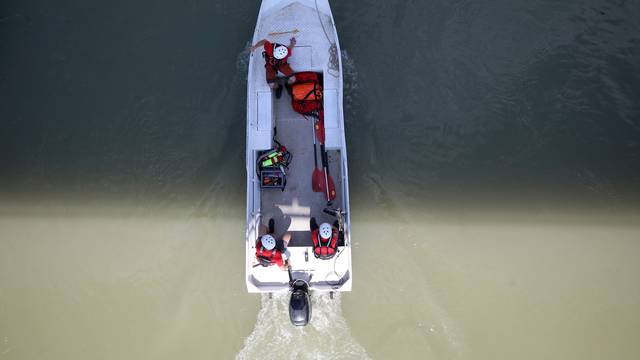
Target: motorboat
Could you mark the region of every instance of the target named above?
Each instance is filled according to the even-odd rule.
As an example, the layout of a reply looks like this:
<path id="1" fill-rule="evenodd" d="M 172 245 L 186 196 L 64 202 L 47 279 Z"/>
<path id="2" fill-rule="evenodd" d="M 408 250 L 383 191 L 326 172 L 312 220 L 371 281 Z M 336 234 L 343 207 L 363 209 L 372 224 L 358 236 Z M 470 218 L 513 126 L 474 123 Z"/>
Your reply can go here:
<path id="1" fill-rule="evenodd" d="M 246 154 L 247 196 L 245 247 L 246 285 L 249 293 L 270 293 L 291 292 L 290 314 L 293 325 L 306 325 L 311 317 L 310 292 L 328 293 L 352 291 L 352 256 L 347 158 L 343 109 L 343 78 L 339 43 L 330 6 L 328 0 L 262 0 L 252 43 L 265 39 L 272 43 L 288 44 L 293 36 L 296 40 L 287 62 L 300 80 L 303 73 L 318 74 L 320 93 L 316 96 L 318 108 L 314 114 L 301 114 L 292 103 L 294 96 L 289 86 L 279 98 L 266 81 L 264 56 L 261 48 L 251 52 L 248 69 L 247 92 Z M 268 223 L 272 218 L 273 236 L 279 238 L 288 233 L 291 237 L 285 249 L 289 266 L 288 271 L 278 266 L 262 266 L 256 256 L 257 245 Z M 318 257 L 312 236 L 312 227 L 314 223 L 330 223 L 338 229 L 339 237 L 333 256 Z M 274 163 L 264 164 L 274 152 L 284 157 Z M 287 79 L 280 74 L 278 81 L 285 85 Z"/>

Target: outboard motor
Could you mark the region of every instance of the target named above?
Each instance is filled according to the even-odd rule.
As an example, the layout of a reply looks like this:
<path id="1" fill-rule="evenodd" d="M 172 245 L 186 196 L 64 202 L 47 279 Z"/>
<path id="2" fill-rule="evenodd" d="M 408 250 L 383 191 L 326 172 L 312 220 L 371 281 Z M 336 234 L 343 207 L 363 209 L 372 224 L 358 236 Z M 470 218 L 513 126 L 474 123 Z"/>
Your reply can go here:
<path id="1" fill-rule="evenodd" d="M 309 323 L 311 316 L 311 301 L 309 293 L 309 285 L 305 280 L 301 279 L 293 280 L 290 268 L 289 267 L 290 286 L 291 294 L 289 306 L 289 314 L 291 323 L 296 326 L 304 326 Z"/>

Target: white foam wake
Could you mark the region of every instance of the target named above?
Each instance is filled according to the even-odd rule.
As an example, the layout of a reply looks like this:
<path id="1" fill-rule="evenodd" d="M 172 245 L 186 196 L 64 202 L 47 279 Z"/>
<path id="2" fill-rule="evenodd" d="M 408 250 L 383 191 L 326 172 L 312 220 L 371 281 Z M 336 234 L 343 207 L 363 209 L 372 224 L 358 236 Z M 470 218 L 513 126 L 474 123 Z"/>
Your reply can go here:
<path id="1" fill-rule="evenodd" d="M 248 359 L 364 359 L 369 358 L 364 348 L 351 337 L 350 330 L 344 317 L 342 316 L 340 294 L 335 294 L 334 299 L 330 299 L 328 295 L 313 295 L 312 300 L 312 320 L 306 327 L 295 327 L 290 323 L 288 313 L 289 294 L 274 295 L 270 300 L 267 294 L 262 296 L 262 308 L 258 314 L 256 324 L 253 331 L 246 339 L 244 348 L 236 356 L 237 360 Z"/>
<path id="2" fill-rule="evenodd" d="M 250 49 L 252 45 L 250 42 L 247 42 L 244 49 L 239 53 L 237 54 L 236 61 L 236 74 L 239 81 L 246 83 L 248 76 L 248 70 L 250 59 L 251 52 Z"/>

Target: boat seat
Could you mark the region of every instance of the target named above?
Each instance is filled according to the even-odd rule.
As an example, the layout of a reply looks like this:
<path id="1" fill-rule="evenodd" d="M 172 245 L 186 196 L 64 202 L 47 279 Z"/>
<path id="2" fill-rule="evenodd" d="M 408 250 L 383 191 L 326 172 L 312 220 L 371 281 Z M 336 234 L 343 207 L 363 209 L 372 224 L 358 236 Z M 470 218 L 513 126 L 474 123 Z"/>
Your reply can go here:
<path id="1" fill-rule="evenodd" d="M 339 117 L 339 107 L 338 91 L 335 89 L 324 89 L 323 96 L 324 115 L 325 137 L 325 145 L 328 150 L 338 150 L 341 146 L 341 142 L 340 135 L 341 133 Z"/>
<path id="2" fill-rule="evenodd" d="M 257 112 L 256 116 L 257 120 L 256 129 L 257 136 L 254 137 L 253 148 L 255 150 L 266 150 L 271 149 L 272 146 L 274 113 L 272 91 L 268 90 L 269 91 L 257 91 L 257 107 L 256 105 Z"/>

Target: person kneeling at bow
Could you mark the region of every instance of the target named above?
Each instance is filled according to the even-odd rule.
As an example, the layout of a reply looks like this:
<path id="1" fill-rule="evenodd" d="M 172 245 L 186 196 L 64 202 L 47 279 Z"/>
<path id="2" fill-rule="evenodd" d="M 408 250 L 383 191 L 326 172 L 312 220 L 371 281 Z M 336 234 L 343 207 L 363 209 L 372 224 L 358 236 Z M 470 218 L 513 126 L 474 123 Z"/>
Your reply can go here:
<path id="1" fill-rule="evenodd" d="M 294 83 L 296 79 L 293 71 L 287 61 L 287 60 L 292 54 L 292 50 L 296 43 L 295 37 L 292 37 L 288 46 L 277 43 L 272 43 L 265 39 L 259 41 L 251 47 L 251 51 L 253 51 L 262 45 L 264 49 L 262 54 L 265 60 L 266 80 L 270 87 L 276 91 L 276 98 L 280 98 L 283 89 L 282 85 L 278 83 L 276 77 L 278 72 L 280 72 L 288 78 L 287 82 L 290 85 Z"/>

